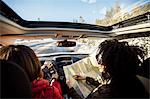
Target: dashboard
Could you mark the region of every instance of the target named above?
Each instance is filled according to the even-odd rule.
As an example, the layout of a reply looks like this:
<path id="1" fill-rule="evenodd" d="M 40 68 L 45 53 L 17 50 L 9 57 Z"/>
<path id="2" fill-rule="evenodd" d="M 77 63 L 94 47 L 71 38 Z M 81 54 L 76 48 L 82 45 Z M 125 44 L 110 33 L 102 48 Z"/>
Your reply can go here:
<path id="1" fill-rule="evenodd" d="M 61 63 L 65 62 L 68 63 L 63 65 L 63 66 L 71 64 L 70 63 L 70 62 L 74 63 L 84 58 L 89 56 L 89 54 L 70 54 L 66 53 L 68 54 L 62 54 L 50 55 L 46 55 L 40 56 L 38 57 L 42 65 L 43 63 L 44 65 L 45 60 L 50 60 L 55 62 L 56 63 Z"/>
<path id="2" fill-rule="evenodd" d="M 49 60 L 54 62 L 53 63 L 55 64 L 55 67 L 60 77 L 63 78 L 65 78 L 65 75 L 63 70 L 63 66 L 71 65 L 72 64 L 84 58 L 90 56 L 87 54 L 59 54 L 55 55 L 45 56 L 39 57 L 39 59 L 42 65 L 44 64 L 45 60 Z M 64 79 L 60 79 L 62 80 Z"/>
<path id="3" fill-rule="evenodd" d="M 72 64 L 84 58 L 90 56 L 87 54 L 58 54 L 56 55 L 51 55 L 39 57 L 39 59 L 42 65 L 44 64 L 45 60 L 48 60 L 53 61 L 55 68 L 59 76 L 59 77 L 58 79 L 61 85 L 63 94 L 67 94 L 68 92 L 65 75 L 63 68 L 63 66 L 71 65 Z"/>

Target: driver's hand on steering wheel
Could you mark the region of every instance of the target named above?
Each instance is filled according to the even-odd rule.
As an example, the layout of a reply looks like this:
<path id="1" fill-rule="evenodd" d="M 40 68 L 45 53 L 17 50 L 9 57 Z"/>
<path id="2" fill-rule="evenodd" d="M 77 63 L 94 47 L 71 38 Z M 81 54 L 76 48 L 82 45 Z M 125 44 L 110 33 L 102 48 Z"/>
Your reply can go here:
<path id="1" fill-rule="evenodd" d="M 43 65 L 42 67 L 41 65 L 41 69 L 45 68 L 46 65 L 48 68 L 48 69 L 52 67 L 53 66 L 54 66 L 52 62 L 49 60 L 45 60 L 44 64 Z"/>
<path id="2" fill-rule="evenodd" d="M 52 78 L 58 79 L 59 76 L 57 72 L 54 74 L 52 74 Z"/>

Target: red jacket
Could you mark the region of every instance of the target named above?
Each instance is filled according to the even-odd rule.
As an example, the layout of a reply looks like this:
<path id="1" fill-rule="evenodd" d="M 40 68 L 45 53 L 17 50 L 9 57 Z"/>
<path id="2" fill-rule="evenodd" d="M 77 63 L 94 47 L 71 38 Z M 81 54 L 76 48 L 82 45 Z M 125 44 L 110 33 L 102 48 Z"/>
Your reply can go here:
<path id="1" fill-rule="evenodd" d="M 39 98 L 54 99 L 63 99 L 62 94 L 62 93 L 59 82 L 55 81 L 52 86 L 50 86 L 49 81 L 44 79 L 39 79 L 41 80 L 34 80 L 32 83 L 32 97 L 35 98 Z"/>

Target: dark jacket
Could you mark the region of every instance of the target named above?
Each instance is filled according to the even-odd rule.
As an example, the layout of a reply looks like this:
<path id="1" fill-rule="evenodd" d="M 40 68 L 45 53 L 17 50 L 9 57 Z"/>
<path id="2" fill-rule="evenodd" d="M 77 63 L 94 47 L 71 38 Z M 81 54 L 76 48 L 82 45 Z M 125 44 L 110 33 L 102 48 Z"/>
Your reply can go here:
<path id="1" fill-rule="evenodd" d="M 76 99 L 82 99 L 80 95 L 73 89 L 75 88 L 70 88 L 68 92 L 69 98 Z M 98 87 L 100 83 L 94 79 L 90 77 L 86 77 L 86 83 L 90 85 L 92 85 L 96 87 Z"/>
<path id="2" fill-rule="evenodd" d="M 138 78 L 135 77 L 135 78 L 118 81 L 114 81 L 112 80 L 110 84 L 104 85 L 103 85 L 100 87 L 99 87 L 97 91 L 88 96 L 89 99 L 92 98 L 92 99 L 95 98 L 93 99 L 106 98 L 148 98 L 149 96 L 149 95 L 146 91 L 144 87 L 141 82 L 140 82 Z"/>

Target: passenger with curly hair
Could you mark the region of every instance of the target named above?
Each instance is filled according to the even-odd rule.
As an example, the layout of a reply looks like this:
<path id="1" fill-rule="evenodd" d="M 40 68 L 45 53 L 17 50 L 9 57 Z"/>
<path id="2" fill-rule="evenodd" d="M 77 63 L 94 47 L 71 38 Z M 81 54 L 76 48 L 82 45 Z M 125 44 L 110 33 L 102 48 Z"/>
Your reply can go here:
<path id="1" fill-rule="evenodd" d="M 136 76 L 136 71 L 138 66 L 141 64 L 144 57 L 144 51 L 140 48 L 137 46 L 129 46 L 127 42 L 120 42 L 117 40 L 106 40 L 100 44 L 98 53 L 96 56 L 98 63 L 103 67 L 105 75 L 106 74 L 108 74 L 106 78 L 104 76 L 104 79 L 110 79 L 111 82 L 108 85 L 107 83 L 101 86 L 97 87 L 97 90 L 94 90 L 89 96 L 89 98 L 144 98 L 149 96 L 144 87 L 140 81 Z M 79 78 L 74 78 L 77 80 L 83 79 L 82 77 L 77 77 Z M 88 80 L 87 77 L 85 79 Z M 109 77 L 108 76 L 109 74 Z"/>

